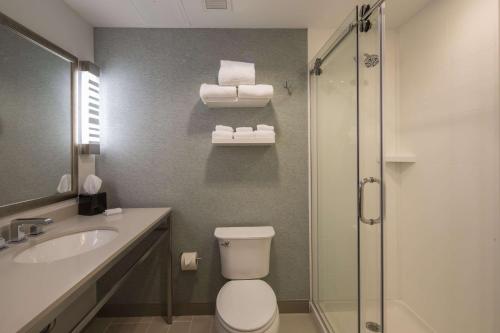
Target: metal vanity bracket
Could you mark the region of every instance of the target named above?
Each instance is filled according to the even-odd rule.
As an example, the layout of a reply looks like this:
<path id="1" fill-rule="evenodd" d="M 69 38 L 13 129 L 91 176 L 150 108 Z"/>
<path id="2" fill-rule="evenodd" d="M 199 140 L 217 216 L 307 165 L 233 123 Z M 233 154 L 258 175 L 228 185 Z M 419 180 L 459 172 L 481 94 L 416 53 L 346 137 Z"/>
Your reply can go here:
<path id="1" fill-rule="evenodd" d="M 166 227 L 160 227 L 155 230 L 161 230 L 163 233 L 148 249 L 126 272 L 83 318 L 73 329 L 70 333 L 78 333 L 82 331 L 108 301 L 128 279 L 135 269 L 138 266 L 144 262 L 164 241 L 168 242 L 166 282 L 168 285 L 166 289 L 167 291 L 166 300 L 167 306 L 166 321 L 168 324 L 172 324 L 173 312 L 173 308 L 172 297 L 173 293 L 172 276 L 172 268 L 173 263 L 172 256 L 172 230 L 171 215 L 169 214 L 166 218 Z"/>

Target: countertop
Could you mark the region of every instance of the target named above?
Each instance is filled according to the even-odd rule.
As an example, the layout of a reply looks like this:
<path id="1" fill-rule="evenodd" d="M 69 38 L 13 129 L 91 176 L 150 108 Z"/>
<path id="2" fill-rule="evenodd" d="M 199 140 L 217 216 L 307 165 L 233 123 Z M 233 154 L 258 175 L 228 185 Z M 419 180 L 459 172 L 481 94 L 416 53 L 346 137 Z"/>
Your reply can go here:
<path id="1" fill-rule="evenodd" d="M 131 208 L 124 209 L 122 214 L 110 216 L 99 215 L 91 216 L 83 216 L 77 215 L 45 227 L 45 233 L 20 244 L 12 245 L 7 249 L 0 252 L 0 332 L 25 332 L 64 302 L 94 277 L 138 239 L 153 229 L 171 212 L 171 208 Z M 114 229 L 118 231 L 117 237 L 107 244 L 83 254 L 49 263 L 17 263 L 13 261 L 14 256 L 33 245 L 62 235 L 100 228 Z"/>

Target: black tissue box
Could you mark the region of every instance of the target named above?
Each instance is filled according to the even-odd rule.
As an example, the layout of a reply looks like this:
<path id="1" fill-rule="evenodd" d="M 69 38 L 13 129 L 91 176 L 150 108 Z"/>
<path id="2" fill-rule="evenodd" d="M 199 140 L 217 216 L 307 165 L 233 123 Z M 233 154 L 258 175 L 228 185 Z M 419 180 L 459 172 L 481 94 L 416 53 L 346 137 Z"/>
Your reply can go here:
<path id="1" fill-rule="evenodd" d="M 78 195 L 78 214 L 81 215 L 91 216 L 103 213 L 107 209 L 106 192 L 101 192 L 103 193 L 99 193 L 92 195 Z"/>

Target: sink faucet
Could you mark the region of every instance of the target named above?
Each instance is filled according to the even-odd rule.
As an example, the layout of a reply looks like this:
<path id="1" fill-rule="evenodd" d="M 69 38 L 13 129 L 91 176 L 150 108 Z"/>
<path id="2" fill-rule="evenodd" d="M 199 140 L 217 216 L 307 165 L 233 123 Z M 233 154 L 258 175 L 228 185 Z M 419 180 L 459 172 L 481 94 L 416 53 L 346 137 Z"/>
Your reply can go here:
<path id="1" fill-rule="evenodd" d="M 26 238 L 26 234 L 24 228 L 25 225 L 29 225 L 35 227 L 30 229 L 29 235 L 34 235 L 38 234 L 43 233 L 42 226 L 49 224 L 53 222 L 53 220 L 49 218 L 19 218 L 11 221 L 10 226 L 10 231 L 9 238 L 10 236 L 9 242 L 18 242 L 22 241 Z"/>

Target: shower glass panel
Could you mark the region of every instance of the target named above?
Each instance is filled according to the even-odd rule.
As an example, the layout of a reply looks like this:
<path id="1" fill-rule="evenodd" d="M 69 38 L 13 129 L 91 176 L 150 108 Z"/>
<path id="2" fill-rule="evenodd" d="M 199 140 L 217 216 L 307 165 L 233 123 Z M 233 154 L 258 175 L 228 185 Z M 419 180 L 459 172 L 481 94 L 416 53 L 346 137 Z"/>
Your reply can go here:
<path id="1" fill-rule="evenodd" d="M 313 200 L 316 206 L 316 237 L 315 284 L 313 292 L 313 301 L 325 324 L 336 333 L 358 333 L 358 239 L 357 196 L 358 169 L 357 148 L 358 135 L 357 128 L 357 30 L 343 28 L 332 39 L 323 55 L 320 75 L 311 74 L 311 96 L 314 106 L 312 126 L 315 133 L 316 146 L 315 173 L 317 188 L 313 190 Z M 347 21 L 347 25 L 355 20 L 357 12 L 352 12 Z"/>
<path id="2" fill-rule="evenodd" d="M 403 0 L 393 1 L 373 0 L 370 9 L 364 6 L 349 17 L 342 27 L 357 25 L 347 33 L 341 28 L 320 53 L 310 79 L 311 89 L 311 133 L 313 281 L 313 308 L 328 331 L 338 333 L 410 333 L 499 332 L 500 294 L 500 230 L 499 219 L 500 185 L 499 60 L 499 4 L 497 0 Z"/>
<path id="3" fill-rule="evenodd" d="M 360 273 L 360 333 L 382 332 L 383 322 L 382 265 L 382 228 L 383 224 L 382 203 L 382 159 L 382 139 L 381 74 L 382 67 L 381 60 L 381 50 L 382 12 L 384 4 L 374 10 L 366 20 L 361 19 L 359 26 L 359 64 L 359 174 L 360 192 L 359 213 Z M 359 17 L 363 16 L 360 9 Z"/>

